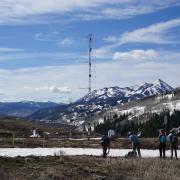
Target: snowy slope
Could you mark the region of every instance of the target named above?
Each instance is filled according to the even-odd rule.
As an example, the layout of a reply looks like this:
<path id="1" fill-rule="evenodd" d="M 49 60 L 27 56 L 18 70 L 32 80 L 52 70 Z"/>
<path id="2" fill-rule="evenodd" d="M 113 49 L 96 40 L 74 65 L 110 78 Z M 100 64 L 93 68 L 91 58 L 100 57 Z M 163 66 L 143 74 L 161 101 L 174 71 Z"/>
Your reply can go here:
<path id="1" fill-rule="evenodd" d="M 102 121 L 103 117 L 109 116 L 110 115 L 112 116 L 116 114 L 119 116 L 126 115 L 128 116 L 127 120 L 134 120 L 134 118 L 136 119 L 142 115 L 144 115 L 150 113 L 152 114 L 153 113 L 159 114 L 165 111 L 169 111 L 171 115 L 174 111 L 175 110 L 180 110 L 180 94 L 174 94 L 174 92 L 172 92 L 172 93 L 164 95 L 162 95 L 151 97 L 146 98 L 138 101 L 134 101 L 130 102 L 120 105 L 113 107 L 110 109 L 109 109 L 100 115 L 97 115 L 96 118 L 94 118 L 97 123 L 103 123 Z"/>

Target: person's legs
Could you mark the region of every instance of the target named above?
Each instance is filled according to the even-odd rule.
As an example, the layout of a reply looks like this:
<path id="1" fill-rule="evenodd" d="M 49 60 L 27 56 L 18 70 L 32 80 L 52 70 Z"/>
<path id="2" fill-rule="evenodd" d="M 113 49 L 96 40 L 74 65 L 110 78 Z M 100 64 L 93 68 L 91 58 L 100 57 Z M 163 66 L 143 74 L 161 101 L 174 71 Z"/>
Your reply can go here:
<path id="1" fill-rule="evenodd" d="M 107 147 L 105 146 L 103 146 L 103 158 L 105 158 L 107 154 L 106 151 L 107 151 Z"/>
<path id="2" fill-rule="evenodd" d="M 135 143 L 132 143 L 132 148 L 135 153 L 136 149 L 137 148 Z"/>
<path id="3" fill-rule="evenodd" d="M 138 142 L 137 145 L 138 156 L 141 157 L 140 146 L 140 144 Z"/>
<path id="4" fill-rule="evenodd" d="M 159 146 L 160 158 L 162 158 L 162 144 L 159 144 Z"/>
<path id="5" fill-rule="evenodd" d="M 171 158 L 173 158 L 173 146 L 172 142 L 170 146 L 171 150 Z"/>
<path id="6" fill-rule="evenodd" d="M 164 142 L 162 147 L 163 149 L 163 158 L 167 157 L 166 156 L 165 154 L 166 148 L 166 144 Z"/>
<path id="7" fill-rule="evenodd" d="M 175 154 L 176 160 L 177 158 L 177 147 L 176 143 L 174 147 Z"/>

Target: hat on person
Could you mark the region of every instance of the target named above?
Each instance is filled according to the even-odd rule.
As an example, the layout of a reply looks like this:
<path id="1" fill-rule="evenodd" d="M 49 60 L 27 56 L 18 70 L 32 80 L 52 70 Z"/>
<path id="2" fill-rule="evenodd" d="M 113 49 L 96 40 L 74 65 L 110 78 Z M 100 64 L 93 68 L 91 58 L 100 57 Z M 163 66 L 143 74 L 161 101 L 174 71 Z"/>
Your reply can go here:
<path id="1" fill-rule="evenodd" d="M 132 132 L 130 130 L 128 133 L 128 136 L 132 135 Z"/>

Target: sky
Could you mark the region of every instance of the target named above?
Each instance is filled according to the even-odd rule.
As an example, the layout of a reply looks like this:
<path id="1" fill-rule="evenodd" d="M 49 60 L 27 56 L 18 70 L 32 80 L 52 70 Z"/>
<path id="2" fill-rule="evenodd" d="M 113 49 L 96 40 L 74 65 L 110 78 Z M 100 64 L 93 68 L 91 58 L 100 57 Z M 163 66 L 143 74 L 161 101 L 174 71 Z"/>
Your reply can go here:
<path id="1" fill-rule="evenodd" d="M 41 101 L 68 102 L 77 100 L 88 92 L 88 38 L 91 33 L 93 37 L 92 42 L 92 89 L 98 89 L 113 86 L 125 87 L 135 85 L 144 82 L 152 82 L 158 79 L 162 79 L 174 88 L 180 86 L 180 22 L 180 0 L 174 0 L 101 0 L 0 0 L 0 101 L 5 102 L 21 101 L 25 100 L 32 101 Z"/>

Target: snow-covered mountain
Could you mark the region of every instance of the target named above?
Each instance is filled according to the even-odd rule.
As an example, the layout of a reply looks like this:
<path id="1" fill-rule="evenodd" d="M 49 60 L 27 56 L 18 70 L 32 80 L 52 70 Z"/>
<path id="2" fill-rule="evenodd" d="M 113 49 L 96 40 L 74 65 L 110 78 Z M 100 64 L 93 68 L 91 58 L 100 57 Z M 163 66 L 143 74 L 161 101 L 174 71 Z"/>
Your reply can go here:
<path id="1" fill-rule="evenodd" d="M 139 99 L 142 99 L 146 97 L 158 95 L 167 93 L 173 91 L 174 89 L 169 85 L 163 81 L 159 79 L 158 80 L 152 83 L 146 83 L 146 82 L 139 85 L 132 86 L 123 88 L 119 87 L 114 87 L 104 88 L 99 90 L 95 90 L 81 98 L 75 102 L 71 104 L 57 107 L 40 110 L 30 116 L 31 119 L 34 119 L 43 121 L 47 121 L 49 122 L 54 121 L 58 122 L 67 121 L 71 119 L 75 120 L 79 119 L 78 120 L 82 119 L 82 122 L 89 115 L 91 114 L 98 113 L 111 107 L 128 102 Z"/>
<path id="2" fill-rule="evenodd" d="M 78 100 L 77 103 L 81 103 L 86 104 L 86 103 L 99 104 L 103 104 L 107 102 L 113 100 L 107 104 L 112 105 L 119 104 L 123 102 L 131 101 L 135 99 L 141 99 L 148 96 L 158 95 L 173 91 L 173 88 L 169 85 L 160 79 L 158 79 L 158 80 L 152 83 L 142 83 L 142 84 L 129 87 L 122 88 L 118 87 L 114 87 L 104 88 L 99 90 L 95 90 L 91 93 Z"/>

